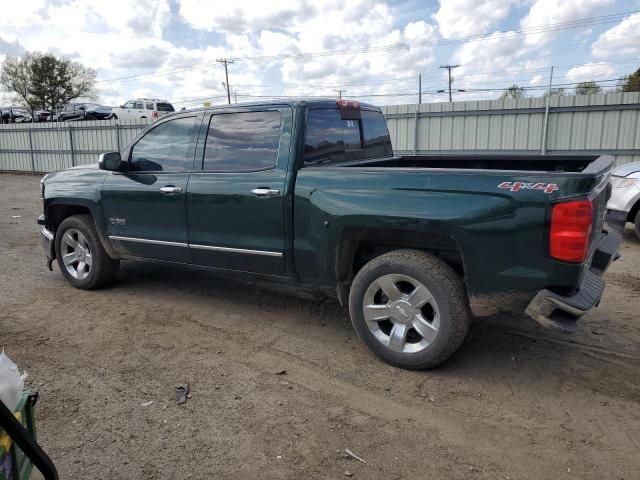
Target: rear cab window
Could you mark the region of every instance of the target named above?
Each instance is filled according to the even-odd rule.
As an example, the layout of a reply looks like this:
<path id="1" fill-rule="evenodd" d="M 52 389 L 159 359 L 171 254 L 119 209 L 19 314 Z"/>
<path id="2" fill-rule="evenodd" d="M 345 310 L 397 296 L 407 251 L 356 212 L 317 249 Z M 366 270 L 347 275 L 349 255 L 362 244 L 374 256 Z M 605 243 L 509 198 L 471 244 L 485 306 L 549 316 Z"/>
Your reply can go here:
<path id="1" fill-rule="evenodd" d="M 156 110 L 160 112 L 175 112 L 174 107 L 170 104 L 166 102 L 158 102 L 156 106 Z"/>
<path id="2" fill-rule="evenodd" d="M 373 110 L 362 109 L 358 112 L 354 111 L 346 115 L 337 108 L 313 108 L 308 111 L 304 155 L 304 166 L 311 166 L 331 164 L 351 160 L 386 157 L 393 156 L 390 138 L 385 120 L 381 112 Z"/>

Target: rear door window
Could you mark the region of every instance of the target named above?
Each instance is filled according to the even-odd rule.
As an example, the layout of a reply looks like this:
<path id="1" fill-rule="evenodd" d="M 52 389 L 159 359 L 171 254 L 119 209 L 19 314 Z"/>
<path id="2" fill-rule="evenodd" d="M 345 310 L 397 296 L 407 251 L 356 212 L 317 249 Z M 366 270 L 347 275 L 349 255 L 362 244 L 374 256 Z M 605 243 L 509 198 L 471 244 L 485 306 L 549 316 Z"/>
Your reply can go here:
<path id="1" fill-rule="evenodd" d="M 146 102 L 145 105 L 147 110 L 154 110 L 154 106 L 153 102 Z"/>
<path id="2" fill-rule="evenodd" d="M 139 101 L 138 101 L 134 103 L 134 109 L 138 109 L 140 110 L 144 108 L 143 106 L 143 102 Z"/>
<path id="3" fill-rule="evenodd" d="M 277 111 L 258 111 L 254 112 L 224 113 L 212 115 L 208 130 L 203 161 L 203 170 L 209 171 L 230 172 L 255 171 L 273 168 L 276 164 L 280 136 L 281 122 L 281 113 Z"/>
<path id="4" fill-rule="evenodd" d="M 152 172 L 183 171 L 187 169 L 189 147 L 195 124 L 195 117 L 183 117 L 164 122 L 147 132 L 132 148 L 130 159 L 130 171 L 145 171 Z"/>

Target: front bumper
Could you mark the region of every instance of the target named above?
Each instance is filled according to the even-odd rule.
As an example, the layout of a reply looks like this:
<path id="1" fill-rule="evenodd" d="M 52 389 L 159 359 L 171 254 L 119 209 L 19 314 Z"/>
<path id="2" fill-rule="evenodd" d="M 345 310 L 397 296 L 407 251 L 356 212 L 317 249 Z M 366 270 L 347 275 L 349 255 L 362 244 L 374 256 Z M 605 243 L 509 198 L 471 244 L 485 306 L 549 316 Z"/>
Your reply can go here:
<path id="1" fill-rule="evenodd" d="M 41 230 L 41 240 L 42 244 L 47 260 L 47 266 L 49 270 L 52 270 L 52 263 L 55 258 L 55 252 L 54 233 L 47 229 L 44 219 L 44 215 L 41 215 L 38 219 L 37 223 L 43 226 Z"/>
<path id="2" fill-rule="evenodd" d="M 597 242 L 590 266 L 585 273 L 577 292 L 570 296 L 564 296 L 546 289 L 539 292 L 525 309 L 525 313 L 544 326 L 553 328 L 570 334 L 576 330 L 576 323 L 579 318 L 590 310 L 598 305 L 604 291 L 605 283 L 602 276 L 612 262 L 620 257 L 618 251 L 622 241 L 622 237 L 618 232 L 610 231 L 601 234 Z"/>

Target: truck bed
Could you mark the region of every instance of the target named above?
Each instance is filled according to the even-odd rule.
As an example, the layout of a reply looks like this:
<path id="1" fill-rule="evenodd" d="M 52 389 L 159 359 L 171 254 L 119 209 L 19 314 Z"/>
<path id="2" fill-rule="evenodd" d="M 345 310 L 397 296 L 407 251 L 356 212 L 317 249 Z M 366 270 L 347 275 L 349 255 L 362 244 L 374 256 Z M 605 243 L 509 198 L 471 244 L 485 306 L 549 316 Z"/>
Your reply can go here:
<path id="1" fill-rule="evenodd" d="M 493 154 L 438 155 L 407 155 L 356 161 L 343 164 L 344 166 L 361 167 L 410 168 L 481 170 L 494 170 L 540 172 L 595 173 L 608 167 L 611 158 L 606 156 L 588 155 L 538 155 L 504 154 L 497 153 Z"/>

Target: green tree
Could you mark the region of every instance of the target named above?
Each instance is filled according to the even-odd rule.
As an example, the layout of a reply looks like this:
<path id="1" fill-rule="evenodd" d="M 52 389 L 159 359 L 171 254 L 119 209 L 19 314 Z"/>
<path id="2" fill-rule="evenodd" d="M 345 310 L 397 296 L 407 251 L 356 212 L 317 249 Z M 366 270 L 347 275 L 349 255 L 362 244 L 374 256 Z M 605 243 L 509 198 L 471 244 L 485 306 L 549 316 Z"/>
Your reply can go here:
<path id="1" fill-rule="evenodd" d="M 513 100 L 521 99 L 526 97 L 526 93 L 524 88 L 514 84 L 503 91 L 499 99 L 515 99 Z"/>
<path id="2" fill-rule="evenodd" d="M 578 84 L 575 88 L 575 95 L 590 95 L 602 93 L 602 88 L 593 81 L 585 81 Z"/>
<path id="3" fill-rule="evenodd" d="M 0 69 L 0 85 L 19 102 L 31 108 L 54 109 L 80 97 L 91 98 L 95 96 L 95 80 L 96 74 L 94 70 L 86 68 L 80 64 L 64 58 L 59 58 L 47 53 L 34 52 L 25 54 L 22 58 L 7 57 Z"/>
<path id="4" fill-rule="evenodd" d="M 543 97 L 552 96 L 565 96 L 566 92 L 564 88 L 551 88 L 550 93 L 549 90 L 545 90 Z"/>
<path id="5" fill-rule="evenodd" d="M 635 72 L 623 78 L 619 89 L 623 92 L 636 92 L 640 91 L 640 67 Z"/>

